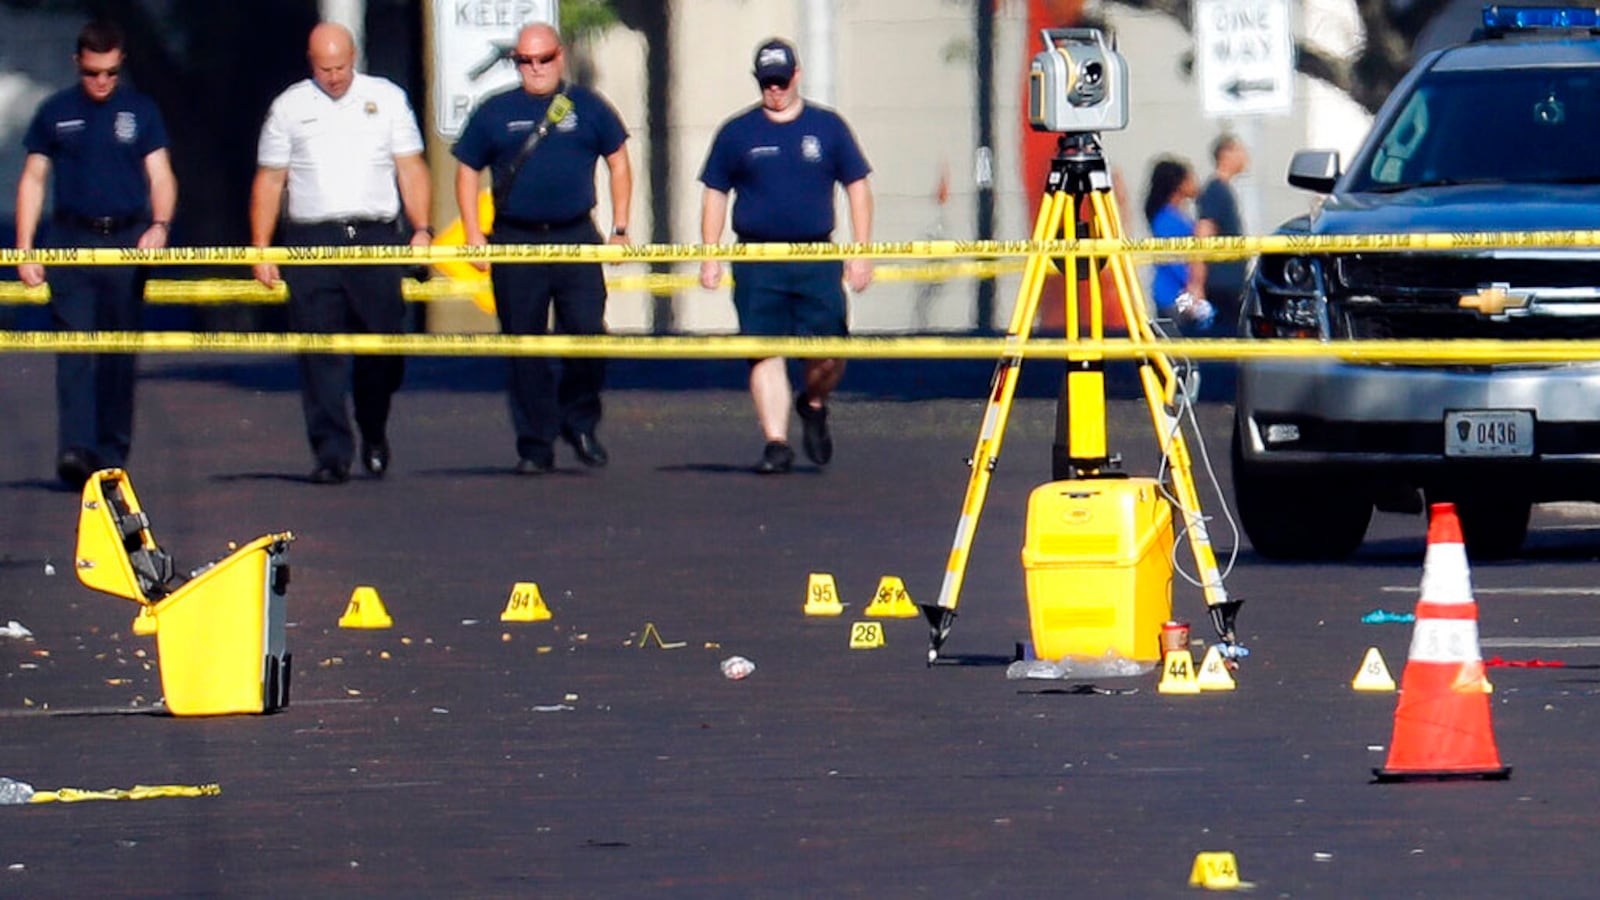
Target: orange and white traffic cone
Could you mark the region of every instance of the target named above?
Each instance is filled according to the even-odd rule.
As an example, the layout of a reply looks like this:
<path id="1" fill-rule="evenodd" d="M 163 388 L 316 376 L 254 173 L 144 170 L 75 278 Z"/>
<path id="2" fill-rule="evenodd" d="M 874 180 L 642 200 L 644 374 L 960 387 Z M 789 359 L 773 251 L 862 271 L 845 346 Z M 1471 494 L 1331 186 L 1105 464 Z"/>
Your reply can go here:
<path id="1" fill-rule="evenodd" d="M 1386 766 L 1373 770 L 1378 782 L 1477 778 L 1491 780 L 1509 779 L 1510 768 L 1501 764 L 1491 727 L 1489 693 L 1480 650 L 1476 608 L 1459 521 L 1453 503 L 1434 503 L 1431 507 L 1427 546 L 1413 637 L 1403 675 Z"/>

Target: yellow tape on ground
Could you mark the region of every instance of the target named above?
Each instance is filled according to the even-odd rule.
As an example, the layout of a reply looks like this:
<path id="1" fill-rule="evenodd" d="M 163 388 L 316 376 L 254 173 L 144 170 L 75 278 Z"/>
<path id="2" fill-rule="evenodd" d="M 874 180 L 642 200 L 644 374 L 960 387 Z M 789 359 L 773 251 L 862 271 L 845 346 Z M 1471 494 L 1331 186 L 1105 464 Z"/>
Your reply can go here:
<path id="1" fill-rule="evenodd" d="M 1499 363 L 1600 361 L 1600 342 L 1584 340 L 1516 341 L 1472 340 L 1373 340 L 1325 343 L 1314 341 L 1217 339 L 1162 340 L 1152 343 L 1120 339 L 1068 341 L 1060 338 L 1033 338 L 1023 343 L 1008 337 L 982 338 L 923 336 L 788 337 L 714 336 L 518 336 L 473 333 L 412 335 L 147 332 L 56 332 L 0 331 L 0 352 L 56 352 L 272 354 L 301 353 L 426 356 L 530 356 L 675 359 L 824 358 L 871 359 L 996 359 L 1003 356 L 1040 359 L 1093 353 L 1107 359 L 1141 359 L 1154 353 L 1197 360 L 1337 359 L 1362 362 Z"/>
<path id="2" fill-rule="evenodd" d="M 65 787 L 51 791 L 41 791 L 33 794 L 30 803 L 46 803 L 53 802 L 70 803 L 97 800 L 138 800 L 173 797 L 191 797 L 220 795 L 222 789 L 215 783 L 194 786 L 182 785 L 161 785 L 157 786 L 137 785 L 130 789 L 116 789 L 93 790 Z"/>
<path id="3" fill-rule="evenodd" d="M 592 245 L 383 246 L 107 248 L 0 249 L 0 265 L 252 265 L 263 261 L 283 265 L 352 264 L 434 264 L 460 262 L 681 262 L 709 259 L 756 261 L 779 260 L 1007 258 L 1040 255 L 1054 257 L 1127 255 L 1144 258 L 1238 259 L 1262 253 L 1384 252 L 1511 248 L 1592 248 L 1600 245 L 1600 230 L 1559 230 L 1555 231 L 1390 234 L 1384 235 L 1281 235 L 1201 238 L 1091 239 L 1040 241 L 921 240 L 904 242 Z"/>

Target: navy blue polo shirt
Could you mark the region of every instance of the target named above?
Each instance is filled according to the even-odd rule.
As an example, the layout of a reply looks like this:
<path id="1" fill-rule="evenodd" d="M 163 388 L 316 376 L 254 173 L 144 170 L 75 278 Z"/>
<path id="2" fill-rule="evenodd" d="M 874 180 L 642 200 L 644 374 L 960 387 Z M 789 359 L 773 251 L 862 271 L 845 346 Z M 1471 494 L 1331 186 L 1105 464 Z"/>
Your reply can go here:
<path id="1" fill-rule="evenodd" d="M 121 85 L 103 102 L 93 101 L 79 86 L 59 91 L 39 106 L 23 140 L 27 153 L 49 156 L 54 174 L 54 206 L 57 212 L 90 217 L 128 217 L 142 214 L 148 206 L 149 190 L 144 160 L 150 153 L 167 147 L 168 138 L 162 117 L 152 99 Z"/>
<path id="2" fill-rule="evenodd" d="M 524 220 L 545 223 L 566 222 L 586 215 L 596 206 L 595 173 L 596 161 L 617 151 L 629 136 L 616 111 L 599 95 L 581 86 L 568 84 L 562 89 L 573 105 L 571 111 L 551 128 L 522 166 L 502 212 Z M 452 151 L 457 160 L 476 170 L 489 166 L 497 172 L 513 161 L 531 132 L 544 120 L 553 97 L 535 97 L 519 87 L 487 97 L 471 115 Z"/>
<path id="3" fill-rule="evenodd" d="M 835 111 L 807 102 L 794 120 L 781 123 L 771 121 L 759 105 L 725 121 L 715 137 L 700 178 L 707 187 L 733 195 L 732 223 L 735 233 L 746 242 L 827 240 L 834 228 L 834 183 L 848 185 L 865 177 L 872 171 L 847 124 Z"/>

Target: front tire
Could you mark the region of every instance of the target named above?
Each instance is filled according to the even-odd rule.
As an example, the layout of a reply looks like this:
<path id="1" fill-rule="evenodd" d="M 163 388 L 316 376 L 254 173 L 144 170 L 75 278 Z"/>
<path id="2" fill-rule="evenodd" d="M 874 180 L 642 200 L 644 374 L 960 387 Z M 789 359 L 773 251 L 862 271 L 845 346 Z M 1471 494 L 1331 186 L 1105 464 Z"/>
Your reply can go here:
<path id="1" fill-rule="evenodd" d="M 1457 500 L 1456 505 L 1464 542 L 1469 558 L 1486 560 L 1513 557 L 1520 551 L 1526 537 L 1532 505 L 1530 501 L 1510 498 L 1489 497 Z"/>
<path id="2" fill-rule="evenodd" d="M 1237 426 L 1232 445 L 1232 471 L 1236 511 L 1241 525 L 1256 552 L 1269 559 L 1288 561 L 1329 561 L 1347 558 L 1361 545 L 1371 517 L 1372 505 L 1368 497 L 1333 484 L 1325 477 L 1267 473 L 1243 460 Z"/>

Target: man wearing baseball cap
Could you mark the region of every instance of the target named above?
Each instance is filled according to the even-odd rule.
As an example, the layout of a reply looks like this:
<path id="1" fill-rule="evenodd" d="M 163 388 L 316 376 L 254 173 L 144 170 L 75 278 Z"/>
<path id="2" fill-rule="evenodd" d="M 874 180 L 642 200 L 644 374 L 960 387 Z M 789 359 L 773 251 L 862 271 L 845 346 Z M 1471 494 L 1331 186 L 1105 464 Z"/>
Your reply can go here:
<path id="1" fill-rule="evenodd" d="M 798 88 L 803 72 L 792 44 L 774 37 L 757 47 L 752 67 L 762 101 L 726 120 L 717 132 L 703 169 L 702 242 L 712 244 L 721 242 L 732 194 L 732 227 L 740 242 L 832 242 L 835 185 L 842 185 L 847 198 L 852 235 L 856 242 L 870 242 L 873 204 L 868 178 L 871 169 L 847 123 L 833 110 L 803 101 Z M 859 293 L 871 283 L 871 260 L 853 259 L 847 261 L 735 262 L 733 298 L 742 334 L 766 336 L 842 336 L 848 334 L 848 312 L 842 281 Z M 771 357 L 750 362 L 750 390 L 766 443 L 756 472 L 777 475 L 791 470 L 794 456 L 788 442 L 790 402 L 802 422 L 805 453 L 814 464 L 827 465 L 834 449 L 827 423 L 827 399 L 843 377 L 843 359 L 809 359 L 804 362 L 804 387 L 792 396 L 785 358 Z M 709 290 L 721 286 L 722 263 L 709 259 L 701 264 L 701 284 Z"/>

